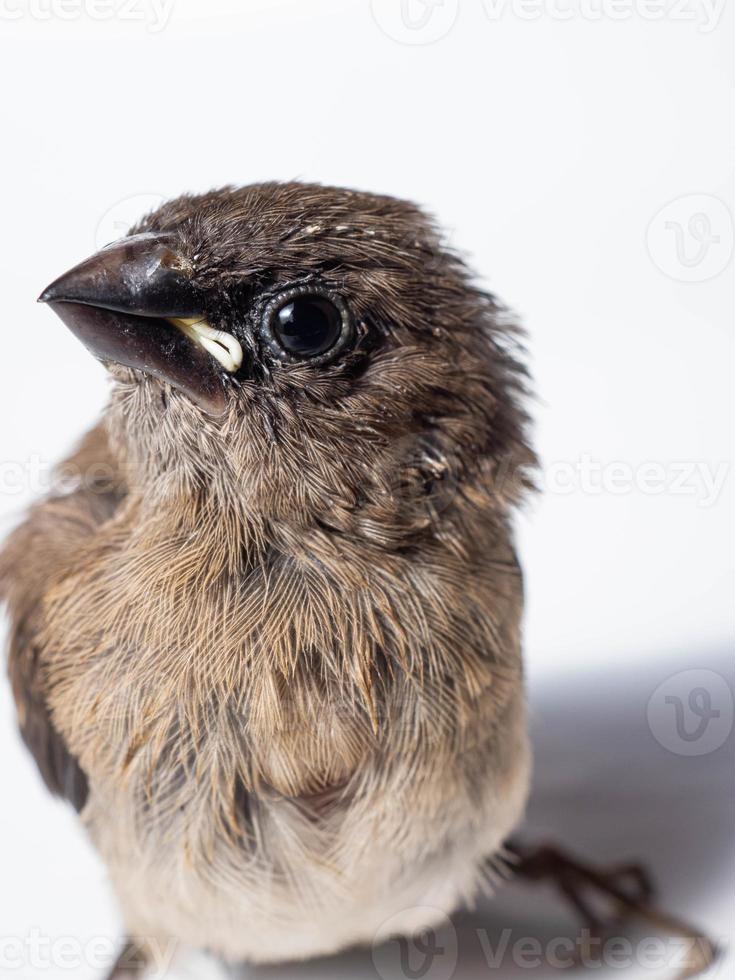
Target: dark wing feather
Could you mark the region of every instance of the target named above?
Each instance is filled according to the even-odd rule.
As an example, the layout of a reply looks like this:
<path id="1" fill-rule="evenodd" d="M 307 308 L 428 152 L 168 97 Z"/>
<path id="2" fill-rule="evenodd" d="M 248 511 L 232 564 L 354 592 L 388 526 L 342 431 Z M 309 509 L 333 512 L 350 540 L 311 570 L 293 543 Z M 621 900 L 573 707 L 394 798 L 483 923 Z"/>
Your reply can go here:
<path id="1" fill-rule="evenodd" d="M 54 794 L 70 801 L 79 812 L 84 807 L 88 793 L 87 779 L 77 761 L 69 752 L 62 738 L 54 728 L 45 698 L 42 675 L 37 651 L 33 644 L 32 635 L 21 621 L 14 629 L 10 641 L 9 674 L 17 708 L 20 731 L 24 742 L 34 758 L 47 788 Z"/>
<path id="2" fill-rule="evenodd" d="M 51 792 L 68 800 L 80 811 L 84 806 L 88 791 L 86 776 L 55 727 L 48 707 L 45 676 L 36 640 L 44 597 L 53 583 L 60 580 L 72 565 L 80 548 L 114 513 L 124 494 L 103 428 L 99 426 L 88 434 L 77 450 L 64 465 L 64 472 L 81 475 L 79 489 L 62 495 L 56 494 L 32 508 L 27 520 L 9 537 L 0 554 L 0 598 L 6 603 L 11 619 L 8 670 L 16 705 L 21 734 Z M 83 479 L 89 473 L 105 474 L 105 486 Z"/>

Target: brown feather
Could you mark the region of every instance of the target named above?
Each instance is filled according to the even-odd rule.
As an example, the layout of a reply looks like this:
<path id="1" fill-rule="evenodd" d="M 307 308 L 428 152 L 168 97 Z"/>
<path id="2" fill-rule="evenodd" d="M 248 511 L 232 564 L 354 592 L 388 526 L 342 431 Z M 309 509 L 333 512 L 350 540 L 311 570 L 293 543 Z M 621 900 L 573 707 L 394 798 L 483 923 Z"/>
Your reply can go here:
<path id="1" fill-rule="evenodd" d="M 139 230 L 174 231 L 201 284 L 223 298 L 210 311 L 210 321 L 249 342 L 254 372 L 241 380 L 222 419 L 207 418 L 184 394 L 128 369 L 110 367 L 115 384 L 102 427 L 89 438 L 84 459 L 109 462 L 115 477 L 104 494 L 85 488 L 39 504 L 9 542 L 2 558 L 3 589 L 15 624 L 10 659 L 22 727 L 29 732 L 41 715 L 89 779 L 90 798 L 83 814 L 118 889 L 130 928 L 146 934 L 174 933 L 230 956 L 264 960 L 323 952 L 367 937 L 398 902 L 403 909 L 447 876 L 446 904 L 472 897 L 493 854 L 520 815 L 528 780 L 520 651 L 521 579 L 512 544 L 511 513 L 528 489 L 535 460 L 527 442 L 522 354 L 513 322 L 496 300 L 478 289 L 461 259 L 446 248 L 432 222 L 412 205 L 379 196 L 299 184 L 269 184 L 178 199 L 144 221 Z M 347 298 L 360 331 L 359 348 L 329 366 L 270 364 L 249 330 L 264 294 L 277 285 L 316 276 Z M 212 914 L 199 914 L 205 894 Z"/>

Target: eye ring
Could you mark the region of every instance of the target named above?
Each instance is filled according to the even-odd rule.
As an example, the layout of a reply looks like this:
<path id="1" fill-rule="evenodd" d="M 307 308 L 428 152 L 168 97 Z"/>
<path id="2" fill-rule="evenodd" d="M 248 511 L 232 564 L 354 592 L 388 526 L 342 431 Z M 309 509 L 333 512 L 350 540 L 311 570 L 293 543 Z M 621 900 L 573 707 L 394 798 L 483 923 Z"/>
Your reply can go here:
<path id="1" fill-rule="evenodd" d="M 316 284 L 305 284 L 285 289 L 278 293 L 267 303 L 262 312 L 260 330 L 262 340 L 269 353 L 280 362 L 288 364 L 305 363 L 312 365 L 326 364 L 334 360 L 347 347 L 354 337 L 353 321 L 347 304 L 341 296 L 326 287 Z M 323 352 L 313 355 L 301 355 L 285 349 L 277 334 L 277 315 L 295 301 L 304 298 L 313 298 L 330 303 L 339 314 L 339 331 L 333 343 Z"/>

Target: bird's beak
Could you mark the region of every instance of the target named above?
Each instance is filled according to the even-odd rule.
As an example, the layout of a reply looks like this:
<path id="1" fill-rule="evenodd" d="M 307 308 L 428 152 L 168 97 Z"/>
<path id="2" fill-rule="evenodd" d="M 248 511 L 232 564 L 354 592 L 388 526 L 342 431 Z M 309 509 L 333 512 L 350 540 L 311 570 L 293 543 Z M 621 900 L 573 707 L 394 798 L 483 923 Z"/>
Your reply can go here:
<path id="1" fill-rule="evenodd" d="M 204 319 L 202 294 L 192 280 L 190 266 L 177 250 L 172 236 L 147 233 L 126 238 L 107 247 L 78 265 L 51 284 L 38 299 L 49 304 L 60 318 L 95 356 L 104 362 L 113 362 L 133 368 L 166 381 L 186 394 L 210 414 L 221 414 L 227 405 L 227 376 L 238 369 L 242 361 L 242 348 L 233 336 L 211 328 Z"/>

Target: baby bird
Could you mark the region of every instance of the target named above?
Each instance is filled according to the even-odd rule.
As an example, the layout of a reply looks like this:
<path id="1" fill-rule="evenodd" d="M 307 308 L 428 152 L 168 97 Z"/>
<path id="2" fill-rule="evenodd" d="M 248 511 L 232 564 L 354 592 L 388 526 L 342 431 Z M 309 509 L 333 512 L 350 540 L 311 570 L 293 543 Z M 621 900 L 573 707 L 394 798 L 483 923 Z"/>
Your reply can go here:
<path id="1" fill-rule="evenodd" d="M 512 513 L 530 487 L 535 463 L 524 408 L 525 374 L 512 319 L 444 243 L 432 220 L 412 204 L 373 194 L 295 183 L 269 183 L 178 198 L 144 219 L 130 234 L 63 275 L 40 296 L 110 372 L 113 392 L 103 418 L 64 465 L 65 479 L 10 537 L 0 560 L 0 583 L 11 617 L 9 668 L 21 732 L 50 790 L 72 801 L 107 868 L 130 935 L 206 948 L 228 960 L 263 963 L 323 955 L 372 939 L 388 919 L 398 934 L 414 935 L 477 895 L 497 854 L 523 814 L 530 772 L 520 645 L 522 583 L 511 531 Z"/>

